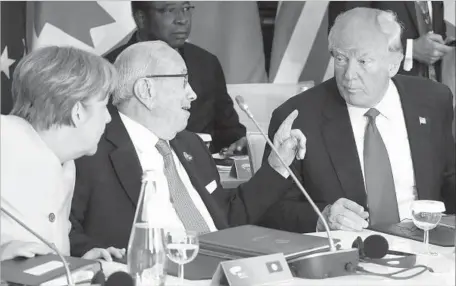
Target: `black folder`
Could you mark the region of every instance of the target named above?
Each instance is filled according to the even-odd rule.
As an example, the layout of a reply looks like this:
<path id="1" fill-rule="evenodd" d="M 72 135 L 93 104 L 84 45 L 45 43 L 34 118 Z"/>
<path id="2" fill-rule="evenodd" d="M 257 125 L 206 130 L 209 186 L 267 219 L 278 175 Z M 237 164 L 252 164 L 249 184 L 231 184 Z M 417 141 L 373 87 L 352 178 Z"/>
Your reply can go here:
<path id="1" fill-rule="evenodd" d="M 199 237 L 200 245 L 200 250 L 195 260 L 185 265 L 184 275 L 186 279 L 192 280 L 211 279 L 219 263 L 223 261 L 278 253 L 283 253 L 286 259 L 288 260 L 318 252 L 329 250 L 328 239 L 324 237 L 313 236 L 272 229 L 250 225 L 238 226 L 202 235 Z M 172 275 L 177 275 L 177 265 L 168 260 L 168 273 Z M 340 240 L 334 240 L 335 243 Z"/>

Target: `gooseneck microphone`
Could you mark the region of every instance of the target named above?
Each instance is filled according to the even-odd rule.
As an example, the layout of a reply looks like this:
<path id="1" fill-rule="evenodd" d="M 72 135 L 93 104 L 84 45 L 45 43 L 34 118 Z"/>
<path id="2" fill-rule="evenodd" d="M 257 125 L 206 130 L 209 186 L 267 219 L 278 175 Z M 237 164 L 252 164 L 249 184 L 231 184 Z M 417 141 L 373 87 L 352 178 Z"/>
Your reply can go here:
<path id="1" fill-rule="evenodd" d="M 57 248 L 52 244 L 47 241 L 41 236 L 26 225 L 12 214 L 8 211 L 2 207 L 0 207 L 1 211 L 5 213 L 5 214 L 16 222 L 29 232 L 36 237 L 45 244 L 57 254 L 62 262 L 65 270 L 66 279 L 68 284 L 68 286 L 75 286 L 69 269 L 68 264 L 65 259 Z"/>
<path id="2" fill-rule="evenodd" d="M 266 140 L 268 144 L 279 159 L 281 163 L 286 169 L 300 190 L 306 198 L 322 222 L 324 226 L 328 239 L 331 253 L 337 251 L 337 250 L 332 239 L 331 233 L 328 225 L 326 221 L 321 212 L 314 202 L 310 196 L 305 190 L 303 186 L 289 167 L 284 161 L 279 154 L 277 150 L 274 145 L 266 134 L 262 130 L 250 111 L 242 96 L 236 96 L 235 99 L 238 105 L 247 115 L 253 122 L 262 135 Z"/>
<path id="3" fill-rule="evenodd" d="M 236 96 L 235 99 L 242 111 L 244 111 L 253 122 L 275 154 L 277 155 L 281 163 L 286 169 L 292 178 L 293 180 L 312 207 L 322 222 L 326 232 L 329 244 L 330 250 L 326 252 L 312 254 L 305 256 L 296 258 L 287 262 L 289 263 L 290 269 L 296 277 L 315 279 L 319 279 L 353 274 L 354 273 L 349 266 L 357 266 L 359 262 L 359 256 L 358 251 L 354 249 L 338 250 L 337 249 L 332 238 L 330 229 L 324 217 L 310 196 L 304 188 L 293 172 L 280 156 L 274 145 L 268 137 L 262 130 L 249 109 L 242 96 Z"/>

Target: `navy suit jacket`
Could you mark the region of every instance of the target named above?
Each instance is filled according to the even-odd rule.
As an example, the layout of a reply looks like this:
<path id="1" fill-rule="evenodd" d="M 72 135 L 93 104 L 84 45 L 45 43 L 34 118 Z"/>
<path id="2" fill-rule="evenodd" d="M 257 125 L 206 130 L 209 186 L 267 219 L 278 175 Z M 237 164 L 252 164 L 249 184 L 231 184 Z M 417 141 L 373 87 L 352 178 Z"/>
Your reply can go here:
<path id="1" fill-rule="evenodd" d="M 401 39 L 405 54 L 406 42 L 407 39 L 415 39 L 419 38 L 418 22 L 417 19 L 415 5 L 415 1 L 331 1 L 328 8 L 329 28 L 330 29 L 334 23 L 336 17 L 341 13 L 356 7 L 367 7 L 376 9 L 393 11 L 396 15 L 403 28 Z M 441 35 L 445 40 L 446 36 L 446 28 L 444 20 L 444 9 L 442 1 L 432 1 L 432 12 L 433 32 Z M 413 63 L 413 68 L 409 71 L 404 71 L 402 63 L 398 73 L 408 75 L 420 75 L 427 66 L 427 65 L 414 60 Z M 436 72 L 438 81 L 441 81 L 441 60 L 435 63 Z"/>
<path id="2" fill-rule="evenodd" d="M 281 122 L 296 108 L 299 114 L 292 127 L 301 129 L 307 138 L 307 148 L 305 160 L 293 162 L 295 173 L 307 191 L 321 210 L 343 197 L 354 201 L 367 209 L 367 198 L 360 163 L 346 103 L 338 91 L 335 79 L 333 78 L 290 99 L 273 112 L 268 135 L 273 137 Z M 393 80 L 398 90 L 405 119 L 414 170 L 418 199 L 440 200 L 444 202 L 448 213 L 455 213 L 455 146 L 453 141 L 451 124 L 453 116 L 451 91 L 445 86 L 424 78 L 398 75 Z M 261 225 L 298 232 L 315 232 L 317 217 L 310 205 L 296 187 L 292 187 L 285 197 L 271 208 L 263 219 Z M 426 118 L 427 124 L 420 124 L 420 117 Z M 270 149 L 266 148 L 264 158 L 270 153 Z"/>
<path id="3" fill-rule="evenodd" d="M 216 56 L 201 48 L 190 43 L 185 43 L 179 51 L 185 62 L 188 70 L 189 80 L 190 85 L 197 95 L 197 99 L 191 103 L 190 116 L 186 130 L 197 133 L 207 133 L 212 135 L 212 141 L 211 148 L 212 152 L 217 152 L 246 135 L 246 128 L 239 122 L 239 118 L 233 106 L 233 102 L 227 91 L 224 74 L 221 66 Z M 128 43 L 110 52 L 106 57 L 109 61 L 113 63 L 119 54 L 129 46 L 137 43 L 137 37 L 134 33 Z"/>
<path id="4" fill-rule="evenodd" d="M 107 247 L 112 246 L 120 248 L 127 248 L 128 241 L 141 186 L 142 169 L 139 160 L 132 142 L 118 112 L 113 106 L 109 106 L 112 119 L 98 145 L 98 149 L 95 155 L 81 158 L 75 161 L 76 165 L 76 182 L 70 217 L 72 228 L 70 234 L 71 252 L 72 256 L 81 256 L 87 251 L 95 247 Z M 280 199 L 287 189 L 288 181 L 266 164 L 252 177 L 250 181 L 233 190 L 224 190 L 221 185 L 219 175 L 214 162 L 208 149 L 200 137 L 193 133 L 184 131 L 177 134 L 170 144 L 183 165 L 195 189 L 199 194 L 207 208 L 217 228 L 222 229 L 232 226 L 256 223 L 272 204 Z M 206 186 L 215 180 L 218 188 L 211 194 L 207 191 Z M 184 156 L 184 152 L 193 156 L 192 161 L 187 161 Z"/>

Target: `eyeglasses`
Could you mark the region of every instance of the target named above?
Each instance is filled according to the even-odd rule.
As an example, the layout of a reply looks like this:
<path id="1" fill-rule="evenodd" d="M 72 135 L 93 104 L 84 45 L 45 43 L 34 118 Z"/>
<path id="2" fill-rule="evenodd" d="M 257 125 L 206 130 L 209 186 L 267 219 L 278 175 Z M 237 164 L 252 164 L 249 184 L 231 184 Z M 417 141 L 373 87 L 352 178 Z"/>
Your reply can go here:
<path id="1" fill-rule="evenodd" d="M 187 85 L 188 81 L 188 73 L 184 73 L 180 74 L 167 74 L 151 75 L 147 75 L 143 77 L 150 78 L 176 78 L 183 77 L 184 79 L 184 88 Z"/>
<path id="2" fill-rule="evenodd" d="M 157 8 L 152 7 L 149 9 L 154 10 L 166 17 L 176 17 L 181 13 L 186 17 L 190 16 L 195 6 L 191 6 L 175 7 L 169 6 L 171 7 Z"/>

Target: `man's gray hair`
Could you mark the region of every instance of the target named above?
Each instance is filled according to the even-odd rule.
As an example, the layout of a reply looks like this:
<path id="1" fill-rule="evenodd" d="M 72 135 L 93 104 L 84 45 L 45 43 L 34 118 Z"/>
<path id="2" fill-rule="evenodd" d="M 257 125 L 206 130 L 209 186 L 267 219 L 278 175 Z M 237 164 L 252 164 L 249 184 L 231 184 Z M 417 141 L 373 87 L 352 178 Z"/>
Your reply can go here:
<path id="1" fill-rule="evenodd" d="M 122 103 L 127 101 L 134 97 L 134 93 L 133 89 L 135 83 L 139 78 L 152 75 L 161 75 L 176 57 L 180 57 L 177 51 L 173 50 L 168 44 L 162 41 L 147 41 L 143 42 L 137 43 L 126 48 L 116 59 L 114 65 L 119 75 L 118 85 L 113 94 L 113 105 L 117 106 Z"/>
<path id="2" fill-rule="evenodd" d="M 328 46 L 329 51 L 333 51 L 335 48 L 335 41 L 339 35 L 342 29 L 349 21 L 361 16 L 368 21 L 372 19 L 379 30 L 382 33 L 386 36 L 388 45 L 388 51 L 393 52 L 398 52 L 403 53 L 403 49 L 401 41 L 402 26 L 399 22 L 395 13 L 391 11 L 385 11 L 377 9 L 360 7 L 349 10 L 337 16 L 333 26 L 330 31 L 328 38 L 329 45 Z"/>
<path id="3" fill-rule="evenodd" d="M 25 56 L 16 66 L 13 76 L 12 89 L 13 107 L 11 114 L 26 119 L 36 130 L 46 130 L 52 127 L 65 125 L 74 126 L 71 115 L 73 107 L 79 102 L 85 104 L 91 100 L 103 100 L 112 93 L 117 82 L 117 73 L 113 65 L 101 57 L 86 51 L 71 47 L 48 46 L 34 51 Z"/>

